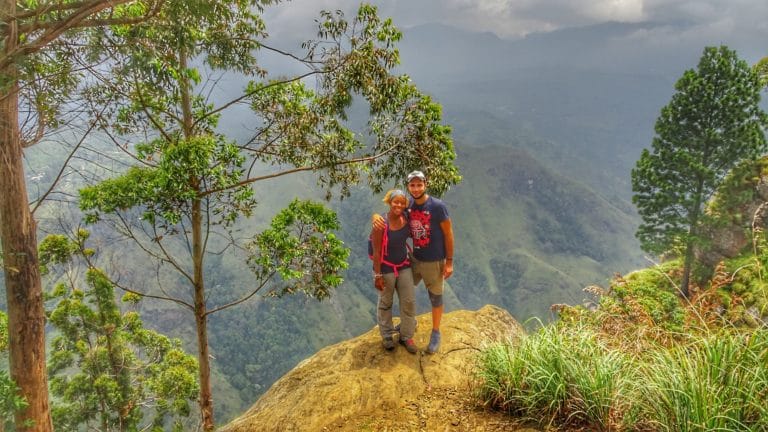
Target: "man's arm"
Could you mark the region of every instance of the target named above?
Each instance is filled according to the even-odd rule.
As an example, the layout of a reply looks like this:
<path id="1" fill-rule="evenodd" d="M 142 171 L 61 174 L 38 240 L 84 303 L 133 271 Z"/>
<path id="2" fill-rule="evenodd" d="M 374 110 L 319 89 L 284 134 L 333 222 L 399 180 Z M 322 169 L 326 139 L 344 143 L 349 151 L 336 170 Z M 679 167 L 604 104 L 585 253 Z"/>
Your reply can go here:
<path id="1" fill-rule="evenodd" d="M 451 219 L 444 219 L 440 224 L 444 239 L 446 258 L 443 274 L 444 279 L 448 279 L 453 273 L 454 240 Z"/>

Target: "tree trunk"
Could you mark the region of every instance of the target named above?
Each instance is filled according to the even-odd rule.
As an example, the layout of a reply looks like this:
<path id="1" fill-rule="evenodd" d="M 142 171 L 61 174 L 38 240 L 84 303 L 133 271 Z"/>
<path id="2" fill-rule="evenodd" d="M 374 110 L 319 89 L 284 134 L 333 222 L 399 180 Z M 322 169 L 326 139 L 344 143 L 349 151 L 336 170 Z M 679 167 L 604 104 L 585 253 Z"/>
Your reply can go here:
<path id="1" fill-rule="evenodd" d="M 192 235 L 192 248 L 194 299 L 194 310 L 198 342 L 198 355 L 200 388 L 199 401 L 203 430 L 207 432 L 214 430 L 214 422 L 212 392 L 210 373 L 210 361 L 207 331 L 207 309 L 205 296 L 204 267 L 204 247 L 202 233 L 202 210 L 200 198 L 195 198 L 192 203 L 191 215 Z M 191 87 L 186 74 L 182 73 L 180 79 L 180 85 L 182 116 L 182 126 L 185 139 L 191 139 L 193 135 L 193 117 L 190 91 Z M 186 50 L 182 45 L 179 49 L 179 63 L 182 70 L 186 70 L 187 66 Z M 191 177 L 189 181 L 194 190 L 200 191 L 197 178 Z"/>
<path id="2" fill-rule="evenodd" d="M 694 255 L 693 250 L 693 244 L 689 242 L 690 243 L 686 246 L 686 250 L 684 259 L 683 272 L 681 280 L 681 290 L 682 294 L 686 299 L 690 299 L 689 289 L 690 281 L 690 276 L 692 268 Z"/>
<path id="3" fill-rule="evenodd" d="M 29 209 L 24 173 L 18 119 L 18 87 L 15 67 L 12 65 L 0 71 L 0 75 L 6 83 L 0 90 L 0 239 L 7 299 L 8 319 L 10 375 L 19 387 L 29 406 L 15 413 L 16 431 L 52 432 L 48 395 L 45 349 L 45 319 L 43 307 L 42 290 L 37 251 L 36 226 Z M 3 45 L 4 52 L 9 53 L 17 45 L 16 22 L 11 20 L 6 25 L 7 37 Z M 15 15 L 15 1 L 3 0 L 0 4 L 0 14 L 5 17 Z"/>
<path id="4" fill-rule="evenodd" d="M 201 411 L 203 431 L 212 431 L 214 427 L 212 392 L 210 376 L 210 362 L 207 332 L 207 315 L 203 274 L 202 220 L 201 209 L 201 203 L 199 199 L 194 199 L 192 209 L 192 222 L 194 281 L 195 315 L 198 340 L 198 353 L 200 384 L 200 398 L 199 403 Z"/>
<path id="5" fill-rule="evenodd" d="M 682 294 L 686 299 L 690 299 L 690 277 L 694 261 L 694 246 L 699 233 L 698 227 L 700 214 L 702 210 L 701 208 L 703 200 L 704 178 L 699 178 L 696 190 L 694 196 L 694 206 L 691 208 L 688 221 L 689 225 L 684 258 L 683 272 L 681 280 L 681 290 Z"/>

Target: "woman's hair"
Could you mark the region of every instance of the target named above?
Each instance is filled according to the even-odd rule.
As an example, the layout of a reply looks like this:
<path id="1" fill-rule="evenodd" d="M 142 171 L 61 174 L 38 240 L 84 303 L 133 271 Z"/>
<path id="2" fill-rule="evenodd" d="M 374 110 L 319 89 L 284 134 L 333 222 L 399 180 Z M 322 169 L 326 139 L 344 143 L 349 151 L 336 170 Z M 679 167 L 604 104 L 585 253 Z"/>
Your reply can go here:
<path id="1" fill-rule="evenodd" d="M 388 204 L 391 204 L 391 201 L 395 198 L 399 196 L 403 196 L 405 198 L 406 202 L 406 207 L 409 203 L 409 200 L 407 195 L 403 190 L 399 189 L 392 189 L 387 192 L 384 197 L 382 201 Z"/>

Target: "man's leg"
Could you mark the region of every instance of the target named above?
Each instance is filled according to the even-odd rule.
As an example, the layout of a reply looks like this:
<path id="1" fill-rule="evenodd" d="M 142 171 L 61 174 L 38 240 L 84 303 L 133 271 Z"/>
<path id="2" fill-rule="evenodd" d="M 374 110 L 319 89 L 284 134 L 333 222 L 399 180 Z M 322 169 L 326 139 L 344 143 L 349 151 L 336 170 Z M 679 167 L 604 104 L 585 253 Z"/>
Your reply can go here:
<path id="1" fill-rule="evenodd" d="M 429 344 L 427 350 L 430 353 L 436 353 L 439 347 L 441 338 L 440 327 L 442 317 L 444 309 L 443 300 L 443 262 L 430 262 L 424 263 L 422 274 L 423 279 L 427 288 L 431 304 L 432 330 Z"/>

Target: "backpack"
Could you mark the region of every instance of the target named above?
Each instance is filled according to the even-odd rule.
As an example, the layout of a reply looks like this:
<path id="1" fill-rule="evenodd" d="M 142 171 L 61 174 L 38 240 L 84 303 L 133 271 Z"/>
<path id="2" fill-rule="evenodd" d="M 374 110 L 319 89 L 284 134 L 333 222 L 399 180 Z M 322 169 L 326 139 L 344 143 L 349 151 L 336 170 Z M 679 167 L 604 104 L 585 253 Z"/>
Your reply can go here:
<path id="1" fill-rule="evenodd" d="M 385 224 L 382 236 L 381 253 L 381 263 L 389 266 L 393 268 L 395 277 L 398 277 L 398 269 L 410 264 L 410 262 L 407 256 L 401 263 L 395 264 L 388 261 L 384 258 L 388 253 L 388 231 L 389 227 L 387 217 L 384 218 Z M 368 253 L 369 259 L 374 260 L 372 236 L 369 236 L 368 241 Z M 406 246 L 409 252 L 412 252 L 410 247 L 406 242 Z"/>

